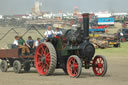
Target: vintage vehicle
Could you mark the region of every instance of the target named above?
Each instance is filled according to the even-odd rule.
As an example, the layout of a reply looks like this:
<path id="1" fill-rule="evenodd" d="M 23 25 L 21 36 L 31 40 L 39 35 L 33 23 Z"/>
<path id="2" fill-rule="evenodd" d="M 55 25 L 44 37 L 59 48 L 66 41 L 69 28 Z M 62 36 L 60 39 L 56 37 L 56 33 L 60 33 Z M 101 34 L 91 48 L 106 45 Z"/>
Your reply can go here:
<path id="1" fill-rule="evenodd" d="M 120 47 L 120 42 L 117 36 L 117 34 L 110 34 L 100 33 L 102 34 L 98 33 L 96 34 L 92 34 L 88 35 L 90 36 L 90 42 L 92 42 L 96 49 L 97 48 L 103 48 L 116 47 Z"/>
<path id="2" fill-rule="evenodd" d="M 0 68 L 2 72 L 6 72 L 9 67 L 13 67 L 15 73 L 20 73 L 23 68 L 25 72 L 29 72 L 30 68 L 30 67 L 35 66 L 37 71 L 40 75 L 44 75 L 47 76 L 52 74 L 56 68 L 62 68 L 65 73 L 74 78 L 76 78 L 80 76 L 82 69 L 82 67 L 85 67 L 85 69 L 89 69 L 91 66 L 93 69 L 93 71 L 95 75 L 99 76 L 103 76 L 106 74 L 107 70 L 107 62 L 105 57 L 101 55 L 97 55 L 94 57 L 95 52 L 95 48 L 94 47 L 89 41 L 89 14 L 83 14 L 83 29 L 82 27 L 77 29 L 77 30 L 72 29 L 65 31 L 67 32 L 63 35 L 65 36 L 57 36 L 50 38 L 46 40 L 48 42 L 42 42 L 36 49 L 36 51 L 32 51 L 34 55 L 30 55 L 22 56 L 20 54 L 20 49 L 13 47 L 13 46 L 9 49 L 0 49 L 0 59 L 2 60 L 0 66 Z"/>
<path id="3" fill-rule="evenodd" d="M 0 49 L 0 60 L 1 58 L 0 66 L 0 70 L 3 72 L 7 72 L 7 70 L 11 67 L 13 67 L 14 72 L 17 73 L 21 73 L 21 72 L 23 68 L 25 72 L 29 72 L 31 67 L 34 67 L 34 55 L 31 55 L 35 53 L 35 51 L 31 51 L 31 54 L 30 55 L 26 55 L 25 53 L 25 55 L 21 55 L 21 49 L 19 49 L 16 45 L 12 44 L 8 44 L 8 49 L 2 48 L 4 49 Z M 6 35 L 2 36 L 2 38 L 0 40 L 2 40 L 10 31 L 14 31 L 18 36 L 18 32 L 16 32 L 16 30 L 12 28 L 6 33 L 4 34 Z M 28 30 L 21 36 L 23 36 L 30 30 Z M 38 32 L 39 34 L 38 30 L 34 29 Z"/>
<path id="4" fill-rule="evenodd" d="M 83 13 L 83 29 L 82 27 L 77 29 L 78 30 L 72 30 L 74 29 L 67 30 L 64 36 L 56 36 L 52 38 L 47 39 L 47 42 L 44 42 L 39 45 L 36 50 L 35 55 L 35 64 L 37 71 L 40 75 L 44 75 L 47 76 L 53 74 L 53 73 L 56 68 L 60 68 L 64 70 L 63 71 L 71 77 L 76 78 L 80 76 L 82 69 L 82 67 L 85 67 L 85 69 L 89 69 L 91 66 L 93 69 L 93 71 L 96 76 L 103 76 L 106 74 L 107 70 L 107 62 L 105 57 L 101 55 L 97 55 L 94 57 L 95 52 L 95 48 L 94 47 L 89 41 L 89 14 L 85 13 L 84 15 Z"/>
<path id="5" fill-rule="evenodd" d="M 30 71 L 30 67 L 34 66 L 34 56 L 30 55 L 32 56 L 20 56 L 20 49 L 16 48 L 12 48 L 10 49 L 0 49 L 0 59 L 2 60 L 0 64 L 0 68 L 2 72 L 5 72 L 9 69 L 7 68 L 13 67 L 14 72 L 16 73 L 20 73 L 23 68 L 25 72 L 29 72 Z"/>

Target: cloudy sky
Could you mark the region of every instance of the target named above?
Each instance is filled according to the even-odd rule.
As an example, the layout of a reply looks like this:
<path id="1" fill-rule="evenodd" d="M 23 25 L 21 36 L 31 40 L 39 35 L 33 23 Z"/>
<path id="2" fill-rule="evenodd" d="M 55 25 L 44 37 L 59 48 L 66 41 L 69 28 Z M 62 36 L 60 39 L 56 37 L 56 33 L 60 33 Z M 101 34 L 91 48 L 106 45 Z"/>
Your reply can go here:
<path id="1" fill-rule="evenodd" d="M 41 9 L 45 11 L 59 12 L 57 11 L 61 10 L 65 12 L 72 12 L 72 11 L 75 6 L 80 7 L 78 8 L 82 11 L 89 12 L 95 12 L 109 10 L 109 11 L 124 12 L 128 12 L 128 0 L 40 0 L 43 4 Z M 14 14 L 18 14 L 31 13 L 31 10 L 34 5 L 35 0 L 0 0 L 0 14 L 12 14 L 10 15 Z"/>

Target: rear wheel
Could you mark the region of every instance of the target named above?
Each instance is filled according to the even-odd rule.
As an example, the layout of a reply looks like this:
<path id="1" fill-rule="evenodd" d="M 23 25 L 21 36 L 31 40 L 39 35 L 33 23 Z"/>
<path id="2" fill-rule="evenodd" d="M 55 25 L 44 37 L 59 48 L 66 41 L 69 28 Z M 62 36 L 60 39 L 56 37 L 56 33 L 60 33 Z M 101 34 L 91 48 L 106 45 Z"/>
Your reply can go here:
<path id="1" fill-rule="evenodd" d="M 98 55 L 94 58 L 93 63 L 93 71 L 96 76 L 104 76 L 106 74 L 107 70 L 107 62 L 105 57 L 100 55 Z"/>
<path id="2" fill-rule="evenodd" d="M 8 64 L 6 60 L 2 60 L 0 66 L 1 71 L 3 72 L 7 72 L 8 66 Z"/>
<path id="3" fill-rule="evenodd" d="M 20 73 L 22 68 L 21 62 L 17 60 L 15 60 L 13 64 L 13 69 L 15 73 Z"/>
<path id="4" fill-rule="evenodd" d="M 40 75 L 47 75 L 45 76 L 52 74 L 54 71 L 56 67 L 57 61 L 56 52 L 52 44 L 48 42 L 43 42 L 45 43 L 42 43 L 37 47 L 35 55 L 35 65 L 37 70 Z"/>
<path id="5" fill-rule="evenodd" d="M 69 57 L 67 63 L 67 71 L 70 77 L 77 78 L 80 76 L 82 70 L 82 66 L 81 61 L 79 57 L 75 55 L 73 55 Z"/>

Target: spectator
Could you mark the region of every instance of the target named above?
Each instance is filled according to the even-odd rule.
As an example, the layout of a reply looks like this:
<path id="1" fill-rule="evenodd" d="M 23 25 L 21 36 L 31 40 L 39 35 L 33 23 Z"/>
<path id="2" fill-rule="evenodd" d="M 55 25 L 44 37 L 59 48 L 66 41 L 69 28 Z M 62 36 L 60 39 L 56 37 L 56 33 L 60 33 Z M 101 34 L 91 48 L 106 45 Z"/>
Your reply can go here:
<path id="1" fill-rule="evenodd" d="M 15 39 L 13 43 L 14 45 L 18 46 L 18 44 L 19 36 L 15 36 Z"/>
<path id="2" fill-rule="evenodd" d="M 35 47 L 37 47 L 40 43 L 40 38 L 37 38 L 36 42 L 35 40 Z"/>
<path id="3" fill-rule="evenodd" d="M 28 55 L 30 52 L 29 48 L 25 45 L 25 42 L 23 38 L 21 36 L 18 41 L 19 47 L 20 48 L 22 49 L 22 54 L 25 55 L 26 51 Z"/>
<path id="4" fill-rule="evenodd" d="M 26 44 L 30 50 L 30 51 L 32 54 L 35 49 L 35 43 L 33 42 L 35 42 L 30 35 L 29 37 L 28 35 L 28 39 L 26 43 Z"/>
<path id="5" fill-rule="evenodd" d="M 20 35 L 18 42 L 19 45 L 25 45 L 25 41 Z"/>
<path id="6" fill-rule="evenodd" d="M 13 43 L 13 48 L 20 48 L 21 49 L 21 53 L 23 53 L 20 55 L 25 55 L 26 50 L 29 55 L 29 50 L 25 45 L 25 41 L 21 38 L 19 36 L 15 36 L 15 39 Z"/>

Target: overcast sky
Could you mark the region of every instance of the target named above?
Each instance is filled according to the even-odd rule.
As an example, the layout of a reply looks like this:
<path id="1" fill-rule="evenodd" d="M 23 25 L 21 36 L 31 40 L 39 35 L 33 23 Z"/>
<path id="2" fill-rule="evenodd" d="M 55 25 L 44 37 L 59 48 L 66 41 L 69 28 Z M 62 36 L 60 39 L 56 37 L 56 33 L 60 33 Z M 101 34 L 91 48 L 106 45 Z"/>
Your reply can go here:
<path id="1" fill-rule="evenodd" d="M 57 11 L 61 10 L 65 12 L 72 12 L 74 7 L 76 6 L 79 7 L 80 10 L 83 11 L 87 12 L 91 12 L 106 11 L 106 10 L 120 12 L 128 12 L 128 0 L 39 0 L 43 3 L 42 8 L 42 10 L 46 11 L 59 12 Z M 14 14 L 18 14 L 31 13 L 32 8 L 34 5 L 35 0 L 0 0 L 0 14 L 12 14 L 10 15 Z"/>

